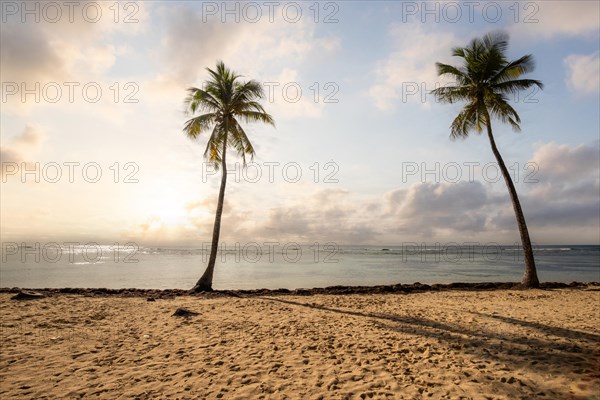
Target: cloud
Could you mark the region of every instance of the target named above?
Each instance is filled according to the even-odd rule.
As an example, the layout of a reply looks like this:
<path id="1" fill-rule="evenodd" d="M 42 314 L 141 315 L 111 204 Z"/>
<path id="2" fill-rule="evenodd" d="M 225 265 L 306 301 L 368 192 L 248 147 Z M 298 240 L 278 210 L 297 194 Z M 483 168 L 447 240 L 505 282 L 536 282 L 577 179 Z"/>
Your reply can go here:
<path id="1" fill-rule="evenodd" d="M 69 69 L 73 63 L 73 58 L 77 57 L 81 48 L 86 48 L 90 43 L 96 37 L 100 24 L 86 22 L 82 17 L 82 13 L 73 13 L 74 19 L 70 23 L 68 13 L 55 23 L 46 21 L 44 16 L 37 23 L 33 14 L 22 23 L 20 14 L 13 16 L 6 16 L 7 22 L 2 22 L 1 29 L 2 58 L 0 63 L 3 74 L 3 81 L 26 82 L 30 84 L 34 82 L 53 82 L 74 79 Z M 80 3 L 85 7 L 86 2 Z"/>
<path id="2" fill-rule="evenodd" d="M 516 19 L 518 21 L 512 25 L 510 31 L 523 40 L 535 40 L 541 38 L 546 39 L 560 35 L 567 36 L 582 36 L 597 37 L 597 33 L 600 28 L 600 21 L 597 17 L 600 13 L 600 3 L 593 1 L 544 1 L 526 2 L 519 9 L 519 13 Z M 511 8 L 511 15 L 515 18 L 514 8 Z"/>
<path id="3" fill-rule="evenodd" d="M 9 145 L 2 147 L 8 153 L 10 152 L 22 155 L 21 159 L 24 157 L 29 157 L 40 150 L 45 137 L 42 130 L 39 126 L 27 124 L 23 131 L 19 134 L 9 139 Z"/>
<path id="4" fill-rule="evenodd" d="M 376 241 L 377 231 L 369 226 L 372 213 L 364 211 L 362 205 L 354 200 L 348 191 L 341 189 L 324 189 L 307 192 L 302 188 L 299 196 L 285 204 L 262 210 L 247 208 L 248 201 L 241 201 L 234 197 L 226 199 L 222 219 L 221 239 L 226 242 L 243 241 L 265 242 L 270 241 L 308 243 L 316 241 L 320 243 L 331 241 L 342 243 L 368 243 Z M 217 200 L 215 195 L 188 205 L 188 220 L 202 240 L 209 241 L 211 237 Z"/>
<path id="5" fill-rule="evenodd" d="M 600 223 L 600 204 L 597 198 L 573 201 L 574 195 L 568 192 L 562 192 L 559 198 L 550 200 L 546 199 L 544 202 L 536 201 L 526 196 L 520 196 L 521 204 L 530 203 L 530 206 L 524 207 L 524 212 L 532 240 L 537 242 L 553 244 L 588 243 L 594 243 L 598 238 L 598 227 Z M 517 232 L 517 224 L 512 207 L 506 207 L 491 219 L 491 226 L 498 231 L 510 231 Z M 582 235 L 572 230 L 575 229 L 586 233 Z M 596 190 L 600 187 L 595 185 Z M 568 229 L 569 233 L 565 234 Z"/>
<path id="6" fill-rule="evenodd" d="M 486 223 L 489 213 L 488 206 L 493 203 L 495 195 L 487 191 L 483 184 L 477 181 L 463 182 L 454 183 L 417 183 L 412 185 L 407 189 L 399 189 L 386 194 L 385 199 L 386 218 L 393 222 L 388 228 L 392 233 L 417 236 L 432 236 L 453 232 L 468 235 L 486 230 Z"/>
<path id="7" fill-rule="evenodd" d="M 307 90 L 307 85 L 302 85 L 298 75 L 298 71 L 293 69 L 285 68 L 276 78 L 271 81 L 265 83 L 266 100 L 270 103 L 267 111 L 272 115 L 281 118 L 291 119 L 296 118 L 316 118 L 321 116 L 324 108 L 323 98 L 321 93 L 317 103 L 315 102 L 314 93 Z"/>
<path id="8" fill-rule="evenodd" d="M 191 86 L 199 86 L 208 78 L 207 67 L 213 68 L 216 61 L 220 60 L 242 76 L 242 80 L 254 79 L 263 83 L 270 83 L 272 87 L 265 86 L 265 92 L 272 91 L 273 99 L 263 99 L 264 108 L 278 120 L 320 117 L 324 108 L 323 97 L 331 93 L 333 89 L 323 87 L 327 82 L 319 82 L 319 101 L 314 101 L 313 78 L 303 74 L 305 65 L 319 62 L 337 53 L 342 45 L 338 36 L 326 34 L 320 37 L 315 25 L 303 20 L 293 24 L 277 17 L 270 23 L 268 13 L 263 12 L 261 21 L 253 23 L 242 20 L 238 23 L 229 20 L 223 24 L 219 15 L 209 16 L 203 15 L 201 8 L 190 2 L 176 6 L 160 7 L 156 10 L 164 18 L 162 40 L 152 55 L 156 64 L 157 74 L 140 85 L 147 101 L 171 105 L 180 104 L 183 109 L 184 90 Z"/>
<path id="9" fill-rule="evenodd" d="M 598 176 L 600 157 L 600 141 L 595 141 L 587 144 L 582 144 L 574 147 L 564 144 L 559 144 L 552 142 L 538 145 L 535 150 L 531 162 L 535 163 L 539 169 L 539 175 L 543 183 L 550 181 L 557 182 L 569 182 L 576 181 L 582 178 L 587 178 L 591 176 Z"/>
<path id="10" fill-rule="evenodd" d="M 385 235 L 395 235 L 402 240 L 413 237 L 423 237 L 430 241 L 437 237 L 460 237 L 464 240 L 492 240 L 503 242 L 519 241 L 514 211 L 505 187 L 500 183 L 494 186 L 475 181 L 453 183 L 418 183 L 386 193 L 383 198 L 383 214 L 377 217 L 385 228 Z M 570 230 L 568 240 L 575 242 L 593 242 L 597 239 L 600 213 L 600 141 L 574 146 L 552 143 L 540 144 L 535 150 L 530 161 L 537 168 L 530 181 L 520 186 L 518 193 L 533 240 L 542 243 L 565 243 L 565 228 Z"/>
<path id="11" fill-rule="evenodd" d="M 600 52 L 596 52 L 588 55 L 570 55 L 564 59 L 567 70 L 567 75 L 566 79 L 567 85 L 570 89 L 578 94 L 584 95 L 589 94 L 595 94 L 600 93 Z"/>
<path id="12" fill-rule="evenodd" d="M 68 77 L 63 57 L 46 37 L 39 24 L 7 24 L 3 23 L 1 29 L 2 34 L 0 40 L 2 51 L 2 56 L 0 63 L 3 75 L 3 82 L 11 81 L 18 82 L 30 82 L 38 80 L 60 80 Z"/>
<path id="13" fill-rule="evenodd" d="M 8 145 L 0 146 L 0 161 L 2 164 L 1 173 L 3 180 L 3 182 L 8 172 L 13 170 L 14 163 L 19 164 L 30 161 L 34 154 L 40 151 L 44 139 L 44 135 L 39 127 L 28 124 L 20 134 L 10 139 Z M 9 175 L 18 176 L 13 174 Z"/>
<path id="14" fill-rule="evenodd" d="M 435 89 L 437 85 L 444 85 L 447 81 L 437 75 L 435 64 L 436 61 L 448 62 L 451 48 L 455 46 L 460 42 L 453 34 L 446 32 L 435 32 L 427 31 L 420 25 L 403 24 L 393 26 L 390 31 L 390 36 L 394 43 L 395 48 L 386 59 L 377 62 L 374 73 L 376 78 L 375 82 L 369 90 L 369 94 L 379 109 L 386 110 L 394 109 L 394 103 L 405 103 L 422 104 L 423 107 L 428 108 L 429 91 Z"/>
<path id="15" fill-rule="evenodd" d="M 27 125 L 21 134 L 14 137 L 11 141 L 15 147 L 23 151 L 27 151 L 29 149 L 35 150 L 39 150 L 43 140 L 44 136 L 37 127 L 31 125 Z"/>
<path id="16" fill-rule="evenodd" d="M 539 169 L 534 178 L 539 182 L 527 184 L 528 191 L 519 195 L 524 206 L 525 216 L 530 229 L 537 230 L 537 240 L 549 243 L 565 243 L 565 241 L 582 242 L 592 242 L 597 239 L 600 222 L 600 141 L 596 141 L 576 146 L 553 143 L 539 145 L 535 150 L 531 160 Z M 512 208 L 506 208 L 493 219 L 494 225 L 501 229 L 517 228 Z M 565 236 L 565 229 L 569 229 L 569 236 Z"/>
<path id="17" fill-rule="evenodd" d="M 597 226 L 600 221 L 599 216 L 600 213 L 598 201 L 584 201 L 586 202 L 564 203 L 553 202 L 542 207 L 532 209 L 528 214 L 528 219 L 530 224 L 537 227 L 545 227 L 549 226 L 562 228 L 563 229 L 573 227 L 581 227 L 590 226 L 592 222 Z"/>
<path id="18" fill-rule="evenodd" d="M 514 243 L 520 240 L 512 203 L 503 182 L 492 184 L 479 181 L 461 181 L 456 183 L 444 182 L 420 182 L 394 189 L 380 195 L 361 198 L 347 188 L 334 188 L 311 190 L 304 187 L 288 188 L 279 205 L 267 208 L 240 193 L 227 197 L 222 222 L 222 240 L 226 242 L 265 242 L 270 241 L 306 243 L 331 241 L 342 244 L 369 244 L 420 241 L 431 243 L 438 241 Z M 600 222 L 600 141 L 574 146 L 552 143 L 542 144 L 536 147 L 530 161 L 539 168 L 531 178 L 539 181 L 519 184 L 518 192 L 532 238 L 536 243 L 593 243 L 596 239 Z M 200 242 L 210 242 L 217 199 L 215 194 L 187 205 L 188 223 L 180 227 L 181 237 Z M 164 236 L 159 221 L 153 221 L 147 226 Z M 568 240 L 565 235 L 565 229 L 569 230 Z"/>
<path id="19" fill-rule="evenodd" d="M 356 201 L 348 190 L 341 189 L 323 189 L 301 195 L 294 201 L 288 204 L 276 207 L 270 209 L 265 220 L 260 221 L 251 233 L 266 240 L 278 240 L 295 241 L 301 243 L 311 243 L 315 241 L 321 243 L 332 241 L 346 244 L 369 243 L 375 242 L 379 234 L 370 222 L 373 215 L 365 210 L 364 205 Z"/>
<path id="20" fill-rule="evenodd" d="M 590 143 L 572 147 L 564 144 L 548 143 L 538 146 L 535 151 L 531 161 L 538 168 L 534 178 L 539 182 L 530 184 L 529 196 L 532 201 L 549 206 L 559 204 L 563 207 L 579 206 L 588 207 L 600 207 L 599 195 L 600 191 L 600 141 Z M 585 224 L 585 218 L 578 221 Z M 544 218 L 539 220 L 544 223 Z"/>
<path id="21" fill-rule="evenodd" d="M 2 147 L 0 147 L 0 160 L 3 164 L 3 169 L 2 167 L 3 174 L 4 176 L 4 167 L 5 163 L 19 163 L 23 161 L 22 155 L 10 148 Z"/>
<path id="22" fill-rule="evenodd" d="M 213 66 L 216 60 L 227 58 L 235 49 L 237 41 L 244 35 L 243 31 L 248 28 L 248 24 L 225 24 L 216 19 L 204 20 L 201 12 L 186 4 L 181 4 L 164 9 L 166 20 L 166 31 L 160 45 L 158 56 L 163 60 L 163 71 L 160 79 L 167 84 L 171 83 L 177 86 L 188 87 L 196 83 L 200 74 L 204 74 L 204 67 Z"/>
<path id="23" fill-rule="evenodd" d="M 23 23 L 21 13 L 3 16 L 7 20 L 1 24 L 0 46 L 1 50 L 0 65 L 3 83 L 17 84 L 20 93 L 24 87 L 31 91 L 39 84 L 38 94 L 43 93 L 43 87 L 48 84 L 63 86 L 62 91 L 67 94 L 69 90 L 63 83 L 72 82 L 82 85 L 91 82 L 105 83 L 105 92 L 114 81 L 106 77 L 118 58 L 130 50 L 124 44 L 124 35 L 140 33 L 143 24 L 127 24 L 122 21 L 126 13 L 121 9 L 119 22 L 115 22 L 115 6 L 111 3 L 106 2 L 85 1 L 74 3 L 68 6 L 59 2 L 52 2 L 51 11 L 41 12 L 40 21 L 36 22 L 34 14 L 29 14 Z M 33 95 L 26 97 L 27 101 L 23 103 L 21 93 L 6 96 L 7 101 L 3 103 L 3 114 L 27 115 L 40 104 L 28 99 L 33 99 Z M 146 14 L 148 6 L 139 1 L 135 6 L 135 16 L 141 20 Z M 60 17 L 54 23 L 48 18 L 53 18 L 56 7 L 60 10 Z M 42 10 L 47 7 L 40 1 L 32 6 Z M 112 43 L 116 31 L 120 34 L 118 42 Z M 98 21 L 94 22 L 97 11 L 100 16 Z M 65 95 L 60 97 L 66 101 L 69 96 Z"/>
<path id="24" fill-rule="evenodd" d="M 205 68 L 214 66 L 216 60 L 222 60 L 228 65 L 243 65 L 244 72 L 255 78 L 259 71 L 269 74 L 278 71 L 282 73 L 291 66 L 281 64 L 281 59 L 294 60 L 299 62 L 314 53 L 335 53 L 340 47 L 340 39 L 334 36 L 320 37 L 316 35 L 314 25 L 303 22 L 289 23 L 279 18 L 270 23 L 268 14 L 264 14 L 258 22 L 223 23 L 220 17 L 203 15 L 202 10 L 189 4 L 174 6 L 159 9 L 165 17 L 165 33 L 159 49 L 156 55 L 161 60 L 160 75 L 157 81 L 165 86 L 187 87 L 198 83 L 205 75 Z"/>

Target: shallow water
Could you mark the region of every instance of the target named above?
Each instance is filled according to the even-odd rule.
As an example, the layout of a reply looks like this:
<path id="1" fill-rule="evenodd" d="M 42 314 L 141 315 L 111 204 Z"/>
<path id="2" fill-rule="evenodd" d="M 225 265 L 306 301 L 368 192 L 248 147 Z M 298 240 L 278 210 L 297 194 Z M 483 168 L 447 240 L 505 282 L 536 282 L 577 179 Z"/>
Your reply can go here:
<path id="1" fill-rule="evenodd" d="M 523 271 L 522 251 L 518 246 L 490 244 L 486 246 L 456 245 L 424 245 L 415 243 L 392 246 L 340 246 L 333 244 L 313 246 L 249 244 L 235 248 L 222 248 L 218 256 L 214 279 L 214 289 L 299 288 L 320 287 L 336 285 L 369 285 L 419 282 L 428 284 L 457 282 L 520 281 Z M 0 286 L 39 288 L 47 287 L 166 288 L 191 288 L 203 271 L 208 259 L 208 251 L 200 248 L 160 248 L 129 246 L 121 247 L 90 244 L 86 246 L 41 247 L 37 245 L 15 248 L 3 247 L 2 262 L 0 268 Z M 600 246 L 553 245 L 535 247 L 535 257 L 540 281 L 570 282 L 575 281 L 600 281 Z"/>

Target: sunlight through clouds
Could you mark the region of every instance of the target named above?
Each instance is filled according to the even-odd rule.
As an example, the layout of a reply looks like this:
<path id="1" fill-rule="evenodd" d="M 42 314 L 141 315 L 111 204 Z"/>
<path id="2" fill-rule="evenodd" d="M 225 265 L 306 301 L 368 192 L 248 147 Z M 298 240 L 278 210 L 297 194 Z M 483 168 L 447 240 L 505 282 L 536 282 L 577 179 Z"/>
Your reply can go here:
<path id="1" fill-rule="evenodd" d="M 505 231 L 507 240 L 513 240 L 514 225 L 502 184 L 414 180 L 402 182 L 402 162 L 477 162 L 482 165 L 493 160 L 487 142 L 478 138 L 454 144 L 447 139 L 454 111 L 438 106 L 429 91 L 448 82 L 437 77 L 435 62 L 454 62 L 450 49 L 492 29 L 506 29 L 511 35 L 510 56 L 532 53 L 537 61 L 536 75 L 547 87 L 533 96 L 510 99 L 523 118 L 523 132 L 517 136 L 499 124 L 497 142 L 513 163 L 537 162 L 544 182 L 534 185 L 519 183 L 525 206 L 552 196 L 566 203 L 571 189 L 581 197 L 574 215 L 595 205 L 590 194 L 597 186 L 598 176 L 586 175 L 571 186 L 562 184 L 575 174 L 582 175 L 576 166 L 598 164 L 589 141 L 597 136 L 598 76 L 598 2 L 530 2 L 520 5 L 518 19 L 511 4 L 503 4 L 503 18 L 495 24 L 485 20 L 481 5 L 470 22 L 466 12 L 456 21 L 447 21 L 449 15 L 406 15 L 408 3 L 343 2 L 334 14 L 320 2 L 318 17 L 313 3 L 302 3 L 302 18 L 293 21 L 276 8 L 272 22 L 264 9 L 260 19 L 222 22 L 220 14 L 207 15 L 207 2 L 116 2 L 81 2 L 81 6 L 102 7 L 102 17 L 96 24 L 82 19 L 20 23 L 20 17 L 9 17 L 1 27 L 2 112 L 1 161 L 43 166 L 56 162 L 68 176 L 64 163 L 79 163 L 73 184 L 67 181 L 20 184 L 20 177 L 10 176 L 2 193 L 3 231 L 23 237 L 34 234 L 132 239 L 191 243 L 211 235 L 219 176 L 202 177 L 205 136 L 193 142 L 181 132 L 187 116 L 183 104 L 188 86 L 201 86 L 208 76 L 205 69 L 222 60 L 246 79 L 255 79 L 265 85 L 264 108 L 275 117 L 276 128 L 247 125 L 264 177 L 254 184 L 232 174 L 228 185 L 223 230 L 225 237 L 268 238 L 279 235 L 309 239 L 316 234 L 332 240 L 366 242 L 401 240 L 410 234 L 494 236 L 496 228 Z M 569 211 L 554 204 L 534 216 L 531 229 L 539 238 L 556 239 L 556 232 L 546 235 L 537 227 L 551 224 L 553 211 L 561 222 Z M 280 170 L 287 162 L 301 165 L 302 181 L 290 184 Z M 102 180 L 90 184 L 82 174 L 83 165 L 99 164 Z M 323 183 L 324 165 L 331 161 L 337 166 L 336 183 Z M 280 163 L 273 182 L 267 180 L 263 163 Z M 29 211 L 36 214 L 31 229 L 26 223 Z M 321 180 L 313 180 L 316 163 L 320 165 Z M 524 23 L 534 10 L 538 23 Z M 565 173 L 541 164 L 568 167 Z M 588 229 L 576 239 L 589 242 Z M 456 2 L 438 2 L 439 10 Z M 124 182 L 129 173 L 137 182 Z M 595 222 L 576 219 L 588 227 Z"/>

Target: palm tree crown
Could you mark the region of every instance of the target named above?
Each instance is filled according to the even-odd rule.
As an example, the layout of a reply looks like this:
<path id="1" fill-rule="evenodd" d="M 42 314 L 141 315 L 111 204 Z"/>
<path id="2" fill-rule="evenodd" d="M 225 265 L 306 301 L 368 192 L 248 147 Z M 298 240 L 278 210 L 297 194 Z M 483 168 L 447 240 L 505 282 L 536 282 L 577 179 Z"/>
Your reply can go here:
<path id="1" fill-rule="evenodd" d="M 246 133 L 238 121 L 238 119 L 244 122 L 263 122 L 274 126 L 274 121 L 271 115 L 267 114 L 258 100 L 264 97 L 264 92 L 261 84 L 254 80 L 243 82 L 239 81 L 240 76 L 225 66 L 223 62 L 218 62 L 215 70 L 207 68 L 211 78 L 206 83 L 204 89 L 194 87 L 188 88 L 188 95 L 185 100 L 186 108 L 192 115 L 198 112 L 203 113 L 188 120 L 184 126 L 184 131 L 188 137 L 195 139 L 204 132 L 213 129 L 207 144 L 204 157 L 218 169 L 222 161 L 224 148 L 231 146 L 243 160 L 246 164 L 246 155 L 250 155 L 251 159 L 255 156 L 255 151 Z"/>
<path id="2" fill-rule="evenodd" d="M 495 117 L 505 123 L 509 123 L 516 132 L 520 130 L 520 117 L 509 103 L 508 95 L 514 94 L 521 90 L 527 89 L 533 86 L 544 87 L 540 81 L 532 79 L 519 79 L 520 76 L 535 69 L 532 55 L 526 55 L 514 61 L 508 61 L 505 54 L 508 47 L 508 36 L 501 32 L 487 34 L 482 38 L 473 39 L 467 47 L 457 47 L 452 50 L 453 56 L 461 57 L 464 61 L 462 66 L 457 67 L 441 63 L 436 63 L 438 75 L 448 75 L 455 79 L 455 84 L 439 88 L 432 91 L 438 100 L 448 103 L 466 101 L 466 104 L 451 125 L 451 137 L 455 139 L 461 137 L 467 137 L 470 131 L 481 133 L 484 127 L 490 122 L 490 117 Z"/>

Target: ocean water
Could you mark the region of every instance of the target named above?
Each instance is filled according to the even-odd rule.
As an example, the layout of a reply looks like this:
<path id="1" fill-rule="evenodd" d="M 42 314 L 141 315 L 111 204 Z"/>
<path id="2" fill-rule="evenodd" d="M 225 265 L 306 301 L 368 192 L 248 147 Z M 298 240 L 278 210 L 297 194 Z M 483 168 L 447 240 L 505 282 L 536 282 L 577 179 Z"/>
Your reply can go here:
<path id="1" fill-rule="evenodd" d="M 420 282 L 428 283 L 520 281 L 523 271 L 522 251 L 518 245 L 489 244 L 484 246 L 441 244 L 430 245 L 411 243 L 393 246 L 343 246 L 335 244 L 295 245 L 255 244 L 222 247 L 218 255 L 213 285 L 215 289 L 301 288 L 322 287 L 336 285 L 371 285 Z M 191 288 L 204 271 L 210 252 L 205 248 L 141 247 L 132 244 L 120 246 L 90 244 L 84 245 L 3 245 L 0 268 L 0 287 L 56 288 L 63 287 L 128 288 Z M 587 281 L 600 281 L 600 246 L 553 245 L 535 247 L 535 257 L 540 280 L 558 282 Z"/>

